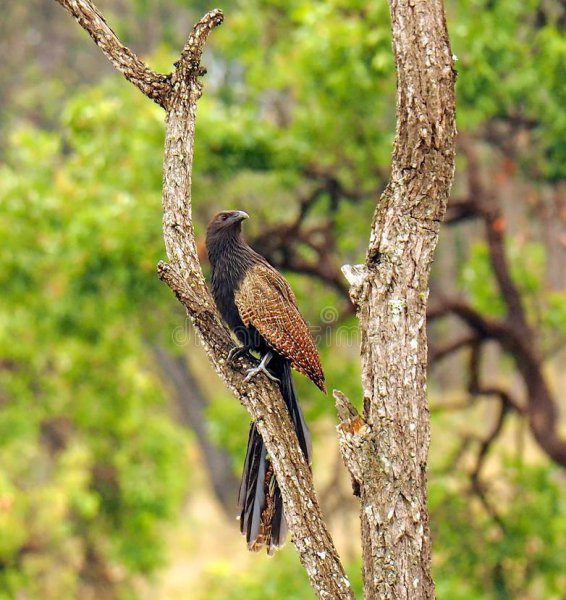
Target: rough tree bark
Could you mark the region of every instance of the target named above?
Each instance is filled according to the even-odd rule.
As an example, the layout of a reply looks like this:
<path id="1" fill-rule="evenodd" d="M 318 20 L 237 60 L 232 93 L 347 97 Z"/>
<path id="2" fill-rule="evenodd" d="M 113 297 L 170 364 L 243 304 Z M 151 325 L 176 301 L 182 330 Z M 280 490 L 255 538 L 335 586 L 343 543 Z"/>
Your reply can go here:
<path id="1" fill-rule="evenodd" d="M 243 362 L 235 368 L 227 364 L 227 356 L 234 343 L 228 330 L 219 316 L 205 283 L 196 248 L 191 216 L 191 177 L 197 102 L 202 92 L 202 86 L 198 78 L 206 72 L 201 66 L 202 52 L 209 33 L 223 21 L 221 10 L 212 10 L 195 25 L 172 74 L 164 75 L 153 72 L 129 49 L 123 45 L 90 0 L 56 0 L 75 17 L 118 71 L 166 111 L 166 128 L 163 194 L 163 224 L 165 245 L 169 261 L 158 264 L 158 273 L 186 308 L 213 366 L 226 385 L 234 392 L 256 422 L 274 466 L 281 492 L 291 537 L 317 596 L 322 599 L 354 599 L 353 593 L 323 518 L 314 489 L 311 472 L 305 461 L 285 405 L 277 386 L 264 377 L 258 378 L 247 384 L 243 383 L 244 372 L 252 365 Z"/>
<path id="2" fill-rule="evenodd" d="M 455 139 L 455 111 L 453 57 L 449 45 L 442 0 L 390 0 L 394 52 L 398 74 L 397 125 L 390 182 L 380 199 L 374 217 L 366 260 L 363 265 L 347 266 L 343 269 L 351 285 L 350 295 L 357 308 L 360 322 L 364 409 L 361 417 L 342 394 L 335 393 L 341 423 L 338 429 L 343 457 L 353 477 L 361 505 L 364 582 L 366 599 L 426 599 L 435 597 L 431 573 L 431 549 L 426 500 L 426 467 L 429 442 L 429 415 L 426 394 L 427 345 L 425 327 L 429 272 L 454 173 Z"/>
<path id="3" fill-rule="evenodd" d="M 431 598 L 435 594 L 430 574 L 430 545 L 426 506 L 426 463 L 429 435 L 425 390 L 426 360 L 425 313 L 429 268 L 453 175 L 454 159 L 454 74 L 441 0 L 390 0 L 394 49 L 398 72 L 398 120 L 391 179 L 376 211 L 365 265 L 344 268 L 351 285 L 351 296 L 359 311 L 362 340 L 364 415 L 359 417 L 345 396 L 336 393 L 340 419 L 340 440 L 344 458 L 361 498 L 365 598 Z M 169 263 L 160 262 L 158 272 L 187 309 L 214 368 L 255 419 L 274 464 L 293 541 L 318 598 L 347 599 L 354 597 L 321 514 L 309 469 L 305 463 L 277 386 L 262 378 L 243 384 L 246 363 L 232 369 L 225 360 L 233 343 L 212 302 L 203 277 L 196 250 L 191 215 L 191 179 L 196 105 L 203 89 L 197 77 L 204 74 L 200 61 L 208 33 L 223 20 L 221 10 L 210 11 L 194 28 L 171 75 L 155 73 L 121 43 L 90 0 L 56 0 L 76 18 L 116 68 L 142 92 L 165 109 L 167 118 L 163 187 L 164 237 Z"/>

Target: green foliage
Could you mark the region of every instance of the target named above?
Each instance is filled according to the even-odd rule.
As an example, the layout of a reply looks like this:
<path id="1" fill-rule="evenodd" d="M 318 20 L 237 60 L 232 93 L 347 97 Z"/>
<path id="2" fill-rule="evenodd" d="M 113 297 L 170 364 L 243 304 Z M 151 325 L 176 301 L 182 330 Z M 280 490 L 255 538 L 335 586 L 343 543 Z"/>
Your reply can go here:
<path id="1" fill-rule="evenodd" d="M 528 150 L 519 160 L 526 172 L 532 177 L 558 181 L 566 177 L 566 115 L 563 108 L 566 103 L 566 90 L 563 84 L 566 59 L 566 40 L 560 25 L 552 16 L 554 10 L 551 3 L 546 7 L 534 0 L 517 3 L 512 0 L 461 0 L 448 3 L 452 47 L 459 60 L 457 64 L 459 75 L 457 88 L 459 126 L 471 130 L 488 125 L 495 119 L 505 119 L 523 124 L 533 134 Z"/>
<path id="2" fill-rule="evenodd" d="M 500 296 L 492 270 L 489 258 L 489 251 L 485 242 L 477 242 L 470 248 L 470 255 L 468 259 L 462 266 L 460 274 L 460 284 L 469 296 L 471 302 L 475 308 L 483 314 L 492 316 L 503 317 L 505 313 L 505 306 L 503 300 Z"/>
<path id="3" fill-rule="evenodd" d="M 176 515 L 186 489 L 185 436 L 169 418 L 163 390 L 152 368 L 144 340 L 153 325 L 146 315 L 169 296 L 155 277 L 155 263 L 161 254 L 159 190 L 159 146 L 163 140 L 160 114 L 148 104 L 138 108 L 139 128 L 128 121 L 130 97 L 113 98 L 104 87 L 73 98 L 63 113 L 58 134 L 22 128 L 13 133 L 7 164 L 0 169 L 2 213 L 0 223 L 3 302 L 0 314 L 1 397 L 0 458 L 3 468 L 0 490 L 2 530 L 0 549 L 0 589 L 10 597 L 23 589 L 32 597 L 72 597 L 80 587 L 81 568 L 85 578 L 98 562 L 120 565 L 130 573 L 149 572 L 162 563 L 162 524 Z"/>
<path id="4" fill-rule="evenodd" d="M 566 507 L 563 476 L 556 469 L 540 466 L 529 466 L 507 460 L 505 486 L 500 481 L 494 485 L 492 501 L 502 520 L 503 531 L 466 491 L 466 481 L 453 476 L 433 479 L 428 490 L 436 552 L 435 567 L 439 596 L 469 600 L 488 598 L 501 600 L 522 597 L 533 597 L 559 600 L 566 584 L 562 558 L 558 550 L 566 533 Z"/>
<path id="5" fill-rule="evenodd" d="M 560 332 L 562 335 L 566 330 L 566 303 L 564 293 L 558 292 L 550 292 L 545 295 L 546 302 L 544 311 L 542 315 L 542 322 L 546 330 L 549 331 Z"/>

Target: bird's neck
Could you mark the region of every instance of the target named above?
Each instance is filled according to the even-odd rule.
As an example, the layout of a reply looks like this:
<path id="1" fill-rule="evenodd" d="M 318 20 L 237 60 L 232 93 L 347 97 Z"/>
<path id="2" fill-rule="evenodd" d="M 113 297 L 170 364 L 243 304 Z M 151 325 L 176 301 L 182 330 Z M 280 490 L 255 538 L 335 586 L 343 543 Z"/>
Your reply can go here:
<path id="1" fill-rule="evenodd" d="M 232 289 L 236 288 L 239 282 L 245 273 L 257 260 L 257 255 L 252 249 L 243 239 L 240 232 L 235 232 L 230 234 L 214 237 L 208 241 L 207 248 L 212 271 L 212 276 L 213 280 L 220 278 L 223 280 L 224 285 L 228 284 Z"/>

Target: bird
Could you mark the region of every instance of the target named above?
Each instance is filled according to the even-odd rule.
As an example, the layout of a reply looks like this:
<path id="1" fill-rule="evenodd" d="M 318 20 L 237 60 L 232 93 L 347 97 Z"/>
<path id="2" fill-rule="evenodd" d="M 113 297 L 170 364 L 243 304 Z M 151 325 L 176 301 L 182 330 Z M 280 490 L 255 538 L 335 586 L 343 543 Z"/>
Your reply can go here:
<path id="1" fill-rule="evenodd" d="M 301 449 L 309 466 L 312 458 L 312 445 L 310 433 L 299 403 L 292 376 L 292 368 L 308 377 L 322 392 L 326 394 L 325 378 L 317 348 L 308 325 L 299 310 L 296 298 L 288 282 L 265 258 L 251 248 L 242 237 L 242 222 L 250 217 L 243 210 L 224 210 L 216 214 L 209 223 L 206 234 L 206 245 L 211 271 L 211 291 L 218 311 L 241 344 L 230 351 L 228 361 L 234 361 L 251 352 L 260 356 L 259 364 L 247 371 L 244 381 L 248 383 L 261 373 L 277 383 L 291 417 Z M 240 530 L 246 537 L 248 548 L 253 551 L 265 549 L 270 556 L 285 543 L 287 527 L 280 490 L 267 452 L 256 423 L 251 422 L 238 500 Z"/>

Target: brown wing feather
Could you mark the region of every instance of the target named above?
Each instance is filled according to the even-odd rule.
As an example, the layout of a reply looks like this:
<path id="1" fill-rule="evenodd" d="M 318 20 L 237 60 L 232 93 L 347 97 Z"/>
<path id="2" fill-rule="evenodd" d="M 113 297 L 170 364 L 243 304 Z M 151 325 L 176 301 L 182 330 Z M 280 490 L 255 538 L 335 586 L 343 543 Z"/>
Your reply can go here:
<path id="1" fill-rule="evenodd" d="M 235 294 L 235 302 L 244 325 L 255 327 L 275 351 L 289 359 L 294 368 L 311 379 L 321 390 L 325 391 L 324 377 L 318 352 L 308 326 L 299 311 L 294 293 L 283 277 L 272 268 L 266 265 L 256 265 L 247 272 Z"/>

